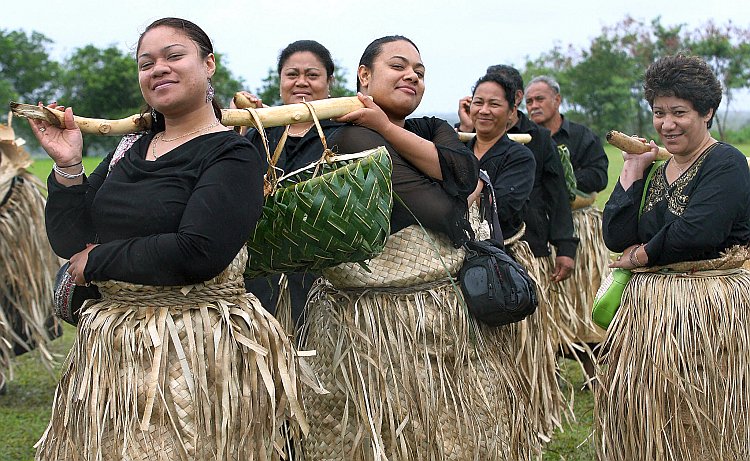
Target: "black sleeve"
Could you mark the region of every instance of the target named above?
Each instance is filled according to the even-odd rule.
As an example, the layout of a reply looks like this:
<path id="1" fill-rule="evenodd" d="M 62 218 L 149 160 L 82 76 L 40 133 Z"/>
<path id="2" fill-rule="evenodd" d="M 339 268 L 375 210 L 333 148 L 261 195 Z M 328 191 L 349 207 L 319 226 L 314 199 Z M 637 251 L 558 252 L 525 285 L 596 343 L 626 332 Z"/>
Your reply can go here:
<path id="1" fill-rule="evenodd" d="M 97 237 L 91 217 L 91 206 L 96 193 L 107 174 L 112 155 L 110 153 L 96 168 L 89 176 L 84 176 L 83 184 L 67 187 L 62 185 L 56 180 L 54 172 L 50 173 L 47 181 L 48 199 L 45 209 L 45 219 L 48 238 L 55 253 L 62 258 L 67 259 L 84 249 L 88 243 L 97 243 Z"/>
<path id="2" fill-rule="evenodd" d="M 618 178 L 617 182 L 604 208 L 602 228 L 604 240 L 608 249 L 614 252 L 620 253 L 630 246 L 639 243 L 638 228 L 638 216 L 645 180 L 643 178 L 634 182 L 628 190 L 624 190 Z M 648 173 L 649 169 L 644 174 L 644 178 Z"/>
<path id="3" fill-rule="evenodd" d="M 683 214 L 665 225 L 647 242 L 645 249 L 649 258 L 649 265 L 662 265 L 676 262 L 701 259 L 707 249 L 722 248 L 733 228 L 734 223 L 746 215 L 750 198 L 750 171 L 744 157 L 723 152 L 716 152 L 706 159 Z"/>
<path id="4" fill-rule="evenodd" d="M 563 168 L 555 145 L 550 136 L 545 143 L 544 158 L 543 190 L 547 213 L 549 217 L 550 233 L 549 242 L 556 247 L 558 256 L 566 256 L 575 258 L 579 238 L 575 237 L 571 209 L 566 186 Z"/>
<path id="5" fill-rule="evenodd" d="M 248 143 L 242 143 L 212 161 L 202 172 L 186 204 L 178 229 L 174 232 L 113 241 L 101 244 L 90 252 L 85 274 L 86 280 L 96 281 L 109 279 L 153 285 L 181 285 L 200 282 L 213 278 L 226 268 L 246 242 L 260 217 L 263 201 L 261 156 Z"/>
<path id="6" fill-rule="evenodd" d="M 608 181 L 608 160 L 600 139 L 593 132 L 586 130 L 581 144 L 580 151 L 573 153 L 572 161 L 577 183 L 577 188 L 584 193 L 598 192 L 606 188 Z"/>
<path id="7" fill-rule="evenodd" d="M 518 218 L 519 224 L 525 217 L 520 214 L 528 202 L 533 186 L 536 164 L 532 153 L 524 146 L 517 144 L 511 147 L 507 155 L 509 159 L 493 174 L 492 181 L 496 196 L 499 216 L 501 221 Z M 511 236 L 507 234 L 506 238 Z"/>
<path id="8" fill-rule="evenodd" d="M 471 193 L 475 191 L 478 181 L 478 161 L 471 151 L 459 140 L 456 132 L 446 121 L 433 117 L 425 117 L 421 119 L 408 119 L 406 128 L 423 138 L 432 141 L 436 146 L 443 178 L 441 182 L 443 188 L 449 195 L 466 200 Z"/>

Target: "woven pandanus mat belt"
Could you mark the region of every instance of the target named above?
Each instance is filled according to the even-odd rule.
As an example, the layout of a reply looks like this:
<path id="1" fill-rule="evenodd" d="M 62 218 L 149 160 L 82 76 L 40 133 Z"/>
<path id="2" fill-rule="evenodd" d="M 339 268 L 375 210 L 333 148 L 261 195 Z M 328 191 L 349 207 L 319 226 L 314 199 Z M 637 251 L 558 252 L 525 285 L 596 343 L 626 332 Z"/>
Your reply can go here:
<path id="1" fill-rule="evenodd" d="M 127 304 L 132 306 L 155 307 L 175 307 L 181 305 L 214 302 L 218 299 L 234 298 L 244 296 L 245 292 L 243 280 L 241 278 L 223 283 L 209 284 L 199 284 L 188 286 L 158 286 L 127 284 L 122 282 L 109 281 L 97 285 L 104 300 L 111 302 Z"/>
<path id="2" fill-rule="evenodd" d="M 337 288 L 398 287 L 410 287 L 448 279 L 450 275 L 457 273 L 463 263 L 465 250 L 454 248 L 447 236 L 412 225 L 390 236 L 382 253 L 376 257 L 366 262 L 367 269 L 356 263 L 345 263 L 323 271 L 324 276 Z"/>
<path id="3" fill-rule="evenodd" d="M 681 273 L 682 274 L 689 274 L 707 271 L 711 271 L 715 274 L 702 274 L 706 276 L 722 275 L 720 271 L 729 271 L 734 274 L 733 270 L 741 268 L 746 260 L 750 259 L 750 250 L 747 246 L 735 245 L 721 254 L 720 257 L 708 260 L 679 262 L 668 265 L 660 266 L 637 268 L 633 269 L 633 272 L 641 272 L 669 274 Z"/>

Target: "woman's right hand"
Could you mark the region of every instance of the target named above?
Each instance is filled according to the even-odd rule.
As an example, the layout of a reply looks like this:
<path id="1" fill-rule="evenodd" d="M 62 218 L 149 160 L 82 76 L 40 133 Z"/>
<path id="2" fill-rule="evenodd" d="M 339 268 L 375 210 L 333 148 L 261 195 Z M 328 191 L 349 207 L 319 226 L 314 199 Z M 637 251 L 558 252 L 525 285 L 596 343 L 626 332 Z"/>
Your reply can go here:
<path id="1" fill-rule="evenodd" d="M 83 143 L 82 134 L 75 122 L 72 109 L 69 107 L 58 106 L 55 102 L 46 107 L 53 109 L 64 110 L 64 118 L 63 127 L 56 127 L 44 120 L 28 119 L 33 133 L 42 147 L 58 166 L 72 165 L 81 162 L 82 158 Z M 37 104 L 41 107 L 41 103 Z"/>
<path id="2" fill-rule="evenodd" d="M 238 108 L 243 109 L 250 107 L 254 108 L 269 107 L 262 103 L 261 99 L 255 95 L 249 92 L 243 90 L 237 93 L 241 94 L 246 100 L 238 105 L 236 101 L 237 97 L 236 95 L 230 102 L 230 109 L 236 109 Z M 255 106 L 248 106 L 246 103 L 248 102 Z"/>
<path id="3" fill-rule="evenodd" d="M 464 132 L 474 132 L 473 123 L 470 117 L 469 113 L 471 105 L 472 97 L 470 96 L 465 96 L 459 100 L 458 114 L 459 122 L 459 131 Z"/>
<path id="4" fill-rule="evenodd" d="M 624 162 L 619 181 L 623 189 L 627 190 L 634 182 L 643 178 L 646 169 L 655 159 L 659 149 L 655 142 L 652 139 L 648 145 L 652 148 L 644 153 L 631 153 L 623 151 L 622 152 Z M 646 144 L 646 139 L 633 136 L 637 139 Z"/>

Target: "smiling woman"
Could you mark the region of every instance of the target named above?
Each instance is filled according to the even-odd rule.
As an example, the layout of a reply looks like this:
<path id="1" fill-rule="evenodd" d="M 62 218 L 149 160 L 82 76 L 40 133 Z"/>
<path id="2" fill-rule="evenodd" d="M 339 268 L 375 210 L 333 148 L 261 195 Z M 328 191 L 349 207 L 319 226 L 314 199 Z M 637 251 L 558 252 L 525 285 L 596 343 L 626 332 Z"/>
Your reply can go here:
<path id="1" fill-rule="evenodd" d="M 263 201 L 261 155 L 247 140 L 218 123 L 219 107 L 214 100 L 210 79 L 216 68 L 211 40 L 196 24 L 177 18 L 165 18 L 148 25 L 137 44 L 138 78 L 143 96 L 154 119 L 150 132 L 127 139 L 87 177 L 82 168 L 82 136 L 68 107 L 62 129 L 33 119 L 34 134 L 56 164 L 48 180 L 47 231 L 55 253 L 70 260 L 70 272 L 78 284 L 96 283 L 103 298 L 83 307 L 76 339 L 56 393 L 51 421 L 38 446 L 37 459 L 264 459 L 281 446 L 275 438 L 288 414 L 293 425 L 305 424 L 297 398 L 299 383 L 287 377 L 296 375 L 296 354 L 285 332 L 252 295 L 245 294 L 242 276 L 247 256 L 244 246 L 259 217 Z M 255 358 L 270 354 L 279 358 L 271 364 Z"/>

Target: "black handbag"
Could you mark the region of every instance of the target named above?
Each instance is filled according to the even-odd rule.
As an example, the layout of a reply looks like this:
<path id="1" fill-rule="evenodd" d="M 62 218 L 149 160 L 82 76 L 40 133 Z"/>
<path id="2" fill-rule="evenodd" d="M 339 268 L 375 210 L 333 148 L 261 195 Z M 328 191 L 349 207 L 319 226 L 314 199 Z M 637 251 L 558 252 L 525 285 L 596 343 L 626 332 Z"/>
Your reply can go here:
<path id="1" fill-rule="evenodd" d="M 77 326 L 83 304 L 86 300 L 93 299 L 101 299 L 101 296 L 96 286 L 92 284 L 84 285 L 76 285 L 73 278 L 67 271 L 71 263 L 65 262 L 58 271 L 55 282 L 54 297 L 54 302 L 55 314 L 64 321 L 72 325 Z"/>
<path id="2" fill-rule="evenodd" d="M 465 243 L 466 255 L 463 267 L 459 273 L 460 286 L 470 313 L 479 321 L 491 326 L 500 326 L 520 321 L 535 312 L 537 305 L 536 285 L 524 268 L 505 252 L 502 233 L 499 222 L 493 186 L 486 172 L 480 171 L 480 177 L 485 184 L 486 198 L 490 201 L 491 225 L 493 238 L 481 241 L 472 240 Z"/>

